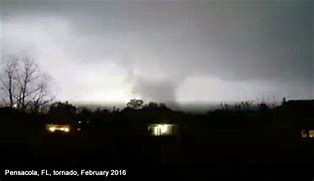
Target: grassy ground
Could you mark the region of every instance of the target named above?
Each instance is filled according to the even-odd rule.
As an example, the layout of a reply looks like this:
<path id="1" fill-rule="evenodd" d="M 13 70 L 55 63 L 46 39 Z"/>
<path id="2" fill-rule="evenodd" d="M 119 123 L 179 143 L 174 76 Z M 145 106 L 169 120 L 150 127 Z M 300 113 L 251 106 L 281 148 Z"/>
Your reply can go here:
<path id="1" fill-rule="evenodd" d="M 126 169 L 128 177 L 156 179 L 167 178 L 179 179 L 216 178 L 250 178 L 254 180 L 281 180 L 285 178 L 296 180 L 314 180 L 313 159 L 313 150 L 311 146 L 303 146 L 296 144 L 266 141 L 261 138 L 251 137 L 246 134 L 234 132 L 212 132 L 204 134 L 186 135 L 179 138 L 171 138 L 149 137 L 141 136 L 134 134 L 129 131 L 117 129 L 102 129 L 89 132 L 85 132 L 75 135 L 60 135 L 42 134 L 37 137 L 29 139 L 1 139 L 1 170 L 10 168 L 14 170 L 21 169 L 55 169 L 59 170 L 66 169 L 90 169 L 94 170 L 113 169 Z M 113 177 L 112 179 L 123 179 L 127 177 Z"/>

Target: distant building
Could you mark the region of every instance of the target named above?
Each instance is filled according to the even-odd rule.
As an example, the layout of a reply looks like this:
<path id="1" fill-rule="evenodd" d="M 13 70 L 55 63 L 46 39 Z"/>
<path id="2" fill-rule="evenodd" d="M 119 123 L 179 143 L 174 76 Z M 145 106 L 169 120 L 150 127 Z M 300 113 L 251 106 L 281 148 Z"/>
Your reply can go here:
<path id="1" fill-rule="evenodd" d="M 71 125 L 67 124 L 46 124 L 46 127 L 47 131 L 51 132 L 52 133 L 60 132 L 65 133 L 69 133 L 72 129 Z"/>
<path id="2" fill-rule="evenodd" d="M 79 130 L 77 130 L 77 124 L 75 120 L 68 117 L 56 116 L 48 116 L 46 122 L 45 120 L 45 124 L 44 128 L 47 133 L 56 134 L 60 133 L 65 134 L 72 134 Z"/>
<path id="3" fill-rule="evenodd" d="M 148 134 L 152 136 L 176 136 L 178 133 L 178 125 L 176 124 L 148 124 L 147 126 L 148 130 Z"/>

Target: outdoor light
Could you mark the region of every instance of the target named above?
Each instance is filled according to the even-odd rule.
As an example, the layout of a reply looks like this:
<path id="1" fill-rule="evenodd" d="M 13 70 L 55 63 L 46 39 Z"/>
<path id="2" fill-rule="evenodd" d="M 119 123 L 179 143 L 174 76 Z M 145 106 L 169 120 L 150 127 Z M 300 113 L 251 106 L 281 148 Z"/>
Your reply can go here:
<path id="1" fill-rule="evenodd" d="M 309 137 L 313 138 L 314 136 L 314 130 L 309 130 L 308 133 L 309 133 Z"/>
<path id="2" fill-rule="evenodd" d="M 304 138 L 307 138 L 308 136 L 308 135 L 307 131 L 303 129 L 301 132 L 301 136 Z"/>
<path id="3" fill-rule="evenodd" d="M 68 128 L 64 128 L 63 131 L 68 132 L 71 130 Z"/>
<path id="4" fill-rule="evenodd" d="M 49 130 L 50 132 L 54 132 L 55 131 L 55 127 L 50 127 Z"/>
<path id="5" fill-rule="evenodd" d="M 48 131 L 53 133 L 58 131 L 59 132 L 67 133 L 70 132 L 70 126 L 68 125 L 62 125 L 52 124 L 48 124 L 47 127 Z"/>

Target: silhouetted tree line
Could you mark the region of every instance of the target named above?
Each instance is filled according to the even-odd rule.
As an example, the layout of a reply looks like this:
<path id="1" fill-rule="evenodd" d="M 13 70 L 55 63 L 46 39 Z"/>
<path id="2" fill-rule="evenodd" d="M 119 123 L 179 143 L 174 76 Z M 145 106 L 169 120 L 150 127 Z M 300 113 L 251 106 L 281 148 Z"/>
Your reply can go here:
<path id="1" fill-rule="evenodd" d="M 237 102 L 233 104 L 223 103 L 220 104 L 220 108 L 215 110 L 216 111 L 233 112 L 241 112 L 256 111 L 260 111 L 264 112 L 276 107 L 274 104 L 275 103 L 270 104 L 263 101 L 260 103 L 253 103 L 255 102 L 251 100 L 249 101 L 245 101 Z M 211 112 L 213 111 L 208 111 Z"/>
<path id="2" fill-rule="evenodd" d="M 250 115 L 255 115 L 260 117 L 263 113 L 265 115 L 270 114 L 278 108 L 273 108 L 269 107 L 265 102 L 253 105 L 253 101 L 248 101 L 237 103 L 233 105 L 225 104 L 222 103 L 220 108 L 215 110 L 208 111 L 208 114 L 190 114 L 179 111 L 175 111 L 168 107 L 163 103 L 150 102 L 144 105 L 144 101 L 139 99 L 131 99 L 126 105 L 125 109 L 115 109 L 111 110 L 107 109 L 101 109 L 99 108 L 93 111 L 85 107 L 79 109 L 75 106 L 67 102 L 56 102 L 49 105 L 48 111 L 39 113 L 38 114 L 44 115 L 48 117 L 55 120 L 60 119 L 71 121 L 79 120 L 81 121 L 98 122 L 102 119 L 106 119 L 108 118 L 111 122 L 115 120 L 119 120 L 117 116 L 132 117 L 135 115 L 139 118 L 133 118 L 139 120 L 146 115 L 154 115 L 147 119 L 156 119 L 156 115 L 162 115 L 165 117 L 174 113 L 178 113 L 181 115 L 180 119 L 182 120 L 186 119 L 207 120 L 216 119 L 217 115 L 223 118 L 233 116 L 231 117 L 236 117 L 236 115 L 245 115 L 244 118 L 246 118 Z M 19 111 L 23 112 L 26 110 L 15 109 Z M 12 110 L 14 109 L 5 108 L 4 110 Z M 131 119 L 129 118 L 122 118 L 125 119 Z M 105 121 L 109 122 L 108 120 Z"/>
<path id="3" fill-rule="evenodd" d="M 152 102 L 144 103 L 143 100 L 135 98 L 126 103 L 126 107 L 120 110 L 114 107 L 112 110 L 106 109 L 100 109 L 92 110 L 86 107 L 79 108 L 67 102 L 53 102 L 53 98 L 49 89 L 49 76 L 41 72 L 38 65 L 30 57 L 22 57 L 12 56 L 4 58 L 1 62 L 0 81 L 0 95 L 2 106 L 0 109 L 0 120 L 8 126 L 0 126 L 2 133 L 14 133 L 14 124 L 19 133 L 31 132 L 34 133 L 44 127 L 45 123 L 50 122 L 68 123 L 81 128 L 86 131 L 90 130 L 110 128 L 125 129 L 133 129 L 145 131 L 147 123 L 169 123 L 178 124 L 192 134 L 197 135 L 201 133 L 205 137 L 206 133 L 212 130 L 239 130 L 251 135 L 263 135 L 278 131 L 278 129 L 290 130 L 303 128 L 300 122 L 309 118 L 308 112 L 314 112 L 311 101 L 287 101 L 284 97 L 281 105 L 277 106 L 263 101 L 259 103 L 255 103 L 252 101 L 244 101 L 231 104 L 225 103 L 221 103 L 220 108 L 208 111 L 207 114 L 193 114 L 173 110 L 163 103 Z"/>

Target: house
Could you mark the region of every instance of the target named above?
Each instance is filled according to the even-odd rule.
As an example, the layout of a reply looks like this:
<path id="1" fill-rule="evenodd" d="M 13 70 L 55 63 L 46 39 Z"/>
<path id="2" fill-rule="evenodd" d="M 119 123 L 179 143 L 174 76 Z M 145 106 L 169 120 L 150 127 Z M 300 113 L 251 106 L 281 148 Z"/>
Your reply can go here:
<path id="1" fill-rule="evenodd" d="M 178 133 L 178 125 L 176 124 L 148 124 L 147 126 L 148 134 L 151 136 L 176 136 Z"/>
<path id="2" fill-rule="evenodd" d="M 68 117 L 52 115 L 48 115 L 46 118 L 45 124 L 44 127 L 45 132 L 51 134 L 72 134 L 78 131 L 77 124 L 74 118 L 72 118 L 72 119 Z"/>
<path id="3" fill-rule="evenodd" d="M 169 137 L 174 137 L 179 136 L 180 130 L 182 125 L 180 124 L 181 122 L 181 118 L 180 114 L 172 113 L 173 114 L 162 115 L 159 117 L 154 118 L 156 119 L 150 119 L 152 120 L 148 121 L 146 125 L 147 135 L 152 136 L 160 136 L 165 137 L 165 136 Z"/>
<path id="4" fill-rule="evenodd" d="M 121 117 L 119 117 L 119 120 L 123 120 L 122 126 L 124 125 L 132 134 L 143 137 L 150 136 L 175 136 L 179 134 L 181 127 L 182 113 L 173 111 L 157 111 L 137 110 L 133 110 L 131 111 L 125 111 L 121 113 Z"/>
<path id="5" fill-rule="evenodd" d="M 46 128 L 48 132 L 52 133 L 59 132 L 65 133 L 69 133 L 72 129 L 71 125 L 67 124 L 46 124 Z"/>

